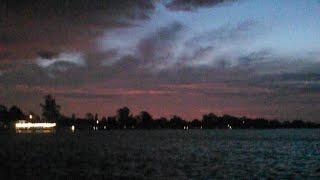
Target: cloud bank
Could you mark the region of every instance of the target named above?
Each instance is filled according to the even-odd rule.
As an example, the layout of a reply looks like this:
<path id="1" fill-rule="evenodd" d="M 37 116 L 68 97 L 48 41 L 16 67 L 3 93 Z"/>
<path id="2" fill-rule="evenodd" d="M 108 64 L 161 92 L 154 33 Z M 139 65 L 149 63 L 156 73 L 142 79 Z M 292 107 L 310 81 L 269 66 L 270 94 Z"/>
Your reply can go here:
<path id="1" fill-rule="evenodd" d="M 119 0 L 83 0 L 49 1 L 43 2 L 39 0 L 24 1 L 12 0 L 8 6 L 4 4 L 0 8 L 7 7 L 1 23 L 0 34 L 0 101 L 6 104 L 20 104 L 27 109 L 37 110 L 42 96 L 48 93 L 56 95 L 63 105 L 65 113 L 72 113 L 75 108 L 76 113 L 83 114 L 87 111 L 98 111 L 105 114 L 114 112 L 116 108 L 127 105 L 135 109 L 146 109 L 157 115 L 186 114 L 186 118 L 195 118 L 207 111 L 239 115 L 258 116 L 289 119 L 309 116 L 310 120 L 319 115 L 315 110 L 319 105 L 320 80 L 318 70 L 320 68 L 319 51 L 311 50 L 307 52 L 283 53 L 272 46 L 265 46 L 265 41 L 273 30 L 269 25 L 253 16 L 246 18 L 230 17 L 230 11 L 236 12 L 241 10 L 240 4 L 233 4 L 239 1 L 209 0 L 173 0 L 169 1 Z"/>

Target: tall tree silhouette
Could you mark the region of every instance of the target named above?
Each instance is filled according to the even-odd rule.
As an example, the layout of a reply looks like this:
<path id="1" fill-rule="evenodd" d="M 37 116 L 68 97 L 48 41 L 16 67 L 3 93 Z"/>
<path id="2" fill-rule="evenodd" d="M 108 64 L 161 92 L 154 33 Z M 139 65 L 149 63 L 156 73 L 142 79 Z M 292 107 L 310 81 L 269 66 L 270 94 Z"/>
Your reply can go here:
<path id="1" fill-rule="evenodd" d="M 217 126 L 219 122 L 218 123 L 218 118 L 215 114 L 211 113 L 203 115 L 202 122 L 205 128 L 213 128 Z"/>
<path id="2" fill-rule="evenodd" d="M 184 121 L 181 117 L 174 115 L 170 120 L 170 124 L 171 128 L 176 129 L 183 129 L 184 126 L 187 125 L 186 121 Z"/>
<path id="3" fill-rule="evenodd" d="M 152 128 L 153 123 L 153 119 L 151 115 L 147 112 L 146 111 L 142 111 L 139 116 L 138 119 L 139 117 L 140 123 L 140 128 L 144 128 L 148 129 Z"/>
<path id="4" fill-rule="evenodd" d="M 193 128 L 201 128 L 202 126 L 202 122 L 200 120 L 196 119 L 194 119 L 191 123 L 190 121 L 190 126 Z"/>
<path id="5" fill-rule="evenodd" d="M 117 112 L 117 116 L 120 126 L 120 128 L 125 128 L 129 125 L 128 124 L 130 113 L 130 109 L 127 107 L 122 107 L 124 108 L 120 108 Z"/>
<path id="6" fill-rule="evenodd" d="M 94 121 L 94 115 L 91 113 L 86 113 L 86 119 L 90 121 Z"/>
<path id="7" fill-rule="evenodd" d="M 25 116 L 21 109 L 16 106 L 12 106 L 9 110 L 9 119 L 12 121 L 22 120 L 25 119 Z"/>
<path id="8" fill-rule="evenodd" d="M 56 102 L 52 95 L 48 95 L 44 97 L 45 102 L 44 104 L 40 104 L 42 108 L 42 115 L 45 120 L 49 122 L 55 122 L 59 121 L 60 117 L 61 117 L 60 110 L 60 106 L 56 104 Z"/>
<path id="9" fill-rule="evenodd" d="M 154 127 L 157 128 L 169 128 L 169 121 L 166 119 L 168 118 L 162 117 L 161 118 L 154 120 Z"/>
<path id="10" fill-rule="evenodd" d="M 0 123 L 7 124 L 9 121 L 9 114 L 6 106 L 2 105 L 0 105 Z"/>

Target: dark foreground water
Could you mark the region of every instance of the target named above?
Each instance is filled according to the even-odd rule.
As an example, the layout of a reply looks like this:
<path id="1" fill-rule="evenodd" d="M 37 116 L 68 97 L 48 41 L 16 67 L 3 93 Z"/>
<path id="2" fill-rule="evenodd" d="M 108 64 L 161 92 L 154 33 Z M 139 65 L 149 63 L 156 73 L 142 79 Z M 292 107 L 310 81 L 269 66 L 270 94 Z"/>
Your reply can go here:
<path id="1" fill-rule="evenodd" d="M 239 179 L 270 178 L 315 178 L 320 178 L 320 130 L 191 130 L 187 131 L 177 130 L 156 130 L 154 131 L 112 131 L 67 133 L 45 134 L 0 134 L 0 179 L 59 179 L 67 177 L 78 179 L 127 178 L 164 178 L 181 179 L 192 178 L 196 179 L 233 178 Z"/>

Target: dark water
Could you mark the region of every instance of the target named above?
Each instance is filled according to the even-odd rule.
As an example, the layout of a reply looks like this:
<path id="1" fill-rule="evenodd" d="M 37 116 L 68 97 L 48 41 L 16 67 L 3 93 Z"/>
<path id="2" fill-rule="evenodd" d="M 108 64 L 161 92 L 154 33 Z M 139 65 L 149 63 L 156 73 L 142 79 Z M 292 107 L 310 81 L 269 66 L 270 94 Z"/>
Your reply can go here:
<path id="1" fill-rule="evenodd" d="M 116 131 L 65 133 L 47 134 L 0 134 L 0 179 L 14 178 L 19 179 L 32 179 L 36 177 L 40 179 L 57 179 L 68 177 L 89 179 L 116 178 L 172 178 L 181 179 L 192 178 L 196 179 L 231 178 L 239 179 L 266 178 L 290 178 L 320 178 L 320 130 L 191 130 L 187 131 L 173 130 L 161 130 L 157 131 Z"/>

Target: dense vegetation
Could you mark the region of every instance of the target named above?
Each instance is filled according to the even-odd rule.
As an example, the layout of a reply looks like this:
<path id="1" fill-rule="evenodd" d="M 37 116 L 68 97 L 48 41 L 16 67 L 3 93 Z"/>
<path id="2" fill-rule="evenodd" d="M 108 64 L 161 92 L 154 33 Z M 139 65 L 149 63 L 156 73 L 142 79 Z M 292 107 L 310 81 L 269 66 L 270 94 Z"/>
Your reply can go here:
<path id="1" fill-rule="evenodd" d="M 10 129 L 17 120 L 26 119 L 30 121 L 37 122 L 45 121 L 46 122 L 56 122 L 59 128 L 74 126 L 78 129 L 93 129 L 97 130 L 102 129 L 165 129 L 169 128 L 174 129 L 217 129 L 215 128 L 224 129 L 251 129 L 249 128 L 258 129 L 289 128 L 320 128 L 320 124 L 312 122 L 305 122 L 301 120 L 288 121 L 268 120 L 261 118 L 253 119 L 245 117 L 237 117 L 229 115 L 218 116 L 213 113 L 205 114 L 200 120 L 196 119 L 189 121 L 175 115 L 168 119 L 164 117 L 160 118 L 153 118 L 151 114 L 145 111 L 140 112 L 138 115 L 133 115 L 128 107 L 124 107 L 119 109 L 116 116 L 106 117 L 99 118 L 98 114 L 87 113 L 85 118 L 78 118 L 74 115 L 70 117 L 65 116 L 60 113 L 60 106 L 56 104 L 55 100 L 50 94 L 44 97 L 45 103 L 41 104 L 42 110 L 42 118 L 34 113 L 25 114 L 21 109 L 16 106 L 10 108 L 0 105 L 0 127 L 6 129 Z M 32 118 L 28 118 L 30 114 L 32 114 Z"/>

